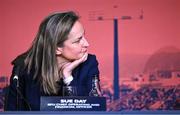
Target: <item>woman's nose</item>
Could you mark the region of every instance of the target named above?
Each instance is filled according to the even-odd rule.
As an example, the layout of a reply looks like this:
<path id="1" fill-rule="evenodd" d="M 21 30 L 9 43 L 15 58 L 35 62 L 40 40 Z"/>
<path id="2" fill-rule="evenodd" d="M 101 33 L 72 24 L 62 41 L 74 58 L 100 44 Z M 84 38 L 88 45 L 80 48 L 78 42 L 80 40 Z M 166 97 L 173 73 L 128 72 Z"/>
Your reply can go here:
<path id="1" fill-rule="evenodd" d="M 89 44 L 86 38 L 83 38 L 83 45 L 84 47 L 88 47 L 89 45 Z"/>

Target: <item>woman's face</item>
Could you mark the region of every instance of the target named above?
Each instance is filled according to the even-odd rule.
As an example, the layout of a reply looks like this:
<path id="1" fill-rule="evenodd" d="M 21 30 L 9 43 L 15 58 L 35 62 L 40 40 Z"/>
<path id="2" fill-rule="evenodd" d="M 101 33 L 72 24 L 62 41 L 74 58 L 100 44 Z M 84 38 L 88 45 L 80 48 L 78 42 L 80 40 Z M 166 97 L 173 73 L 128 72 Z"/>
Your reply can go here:
<path id="1" fill-rule="evenodd" d="M 87 51 L 87 47 L 88 49 L 89 44 L 84 36 L 84 29 L 82 25 L 79 21 L 76 21 L 71 30 L 68 36 L 68 38 L 64 43 L 63 47 L 61 49 L 61 55 L 69 60 L 73 60 L 80 59 Z"/>

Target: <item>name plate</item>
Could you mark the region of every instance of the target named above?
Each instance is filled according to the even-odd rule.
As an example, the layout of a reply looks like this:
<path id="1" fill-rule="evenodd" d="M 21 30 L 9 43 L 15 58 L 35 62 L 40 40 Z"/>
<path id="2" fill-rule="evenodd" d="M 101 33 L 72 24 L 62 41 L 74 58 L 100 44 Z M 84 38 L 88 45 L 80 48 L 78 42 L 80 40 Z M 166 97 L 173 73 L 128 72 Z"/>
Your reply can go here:
<path id="1" fill-rule="evenodd" d="M 66 97 L 50 96 L 43 96 L 41 97 L 41 101 L 40 110 L 43 111 L 106 111 L 106 98 L 104 97 L 83 97 L 79 96 L 73 97 Z"/>

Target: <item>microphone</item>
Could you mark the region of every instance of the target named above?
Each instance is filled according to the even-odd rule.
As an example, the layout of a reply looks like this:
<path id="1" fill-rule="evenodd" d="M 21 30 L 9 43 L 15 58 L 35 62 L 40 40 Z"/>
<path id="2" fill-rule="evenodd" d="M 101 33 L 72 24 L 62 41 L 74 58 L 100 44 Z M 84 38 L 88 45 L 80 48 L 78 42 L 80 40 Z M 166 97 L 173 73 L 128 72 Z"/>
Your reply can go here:
<path id="1" fill-rule="evenodd" d="M 17 67 L 14 72 L 13 82 L 16 84 L 16 88 L 19 87 L 19 76 L 18 78 L 20 71 L 20 66 L 17 66 Z"/>
<path id="2" fill-rule="evenodd" d="M 17 75 L 16 74 L 13 78 L 14 83 L 15 81 L 16 87 L 19 87 L 19 80 Z"/>
<path id="3" fill-rule="evenodd" d="M 19 80 L 20 68 L 22 67 L 18 66 L 17 66 L 15 71 L 14 72 L 13 82 L 15 83 L 16 87 L 17 97 L 16 98 L 17 104 L 16 102 L 17 106 L 17 110 L 19 109 L 19 105 L 20 105 L 19 101 L 19 97 L 20 95 L 21 100 L 22 98 L 30 111 L 31 111 L 31 107 L 29 103 L 24 96 L 21 91 L 20 89 L 19 91 Z"/>
<path id="4" fill-rule="evenodd" d="M 16 74 L 13 78 L 13 80 L 18 80 L 18 76 Z"/>

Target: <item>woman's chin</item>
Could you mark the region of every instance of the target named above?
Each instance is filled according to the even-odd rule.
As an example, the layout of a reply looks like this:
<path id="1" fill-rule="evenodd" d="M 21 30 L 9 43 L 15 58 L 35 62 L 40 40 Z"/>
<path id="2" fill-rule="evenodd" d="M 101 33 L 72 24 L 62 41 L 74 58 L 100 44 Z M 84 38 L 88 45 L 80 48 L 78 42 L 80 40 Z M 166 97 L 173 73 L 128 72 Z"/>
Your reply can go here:
<path id="1" fill-rule="evenodd" d="M 77 56 L 74 60 L 77 60 L 83 57 L 84 55 L 85 54 L 81 54 Z"/>
<path id="2" fill-rule="evenodd" d="M 78 56 L 76 57 L 67 59 L 70 61 L 74 61 L 79 59 L 83 56 Z"/>
<path id="3" fill-rule="evenodd" d="M 83 57 L 86 52 L 85 53 L 81 53 L 78 55 L 72 58 L 70 58 L 68 59 L 72 61 L 77 60 Z"/>
<path id="4" fill-rule="evenodd" d="M 83 57 L 86 53 L 86 52 L 82 53 L 78 56 L 79 59 Z"/>

